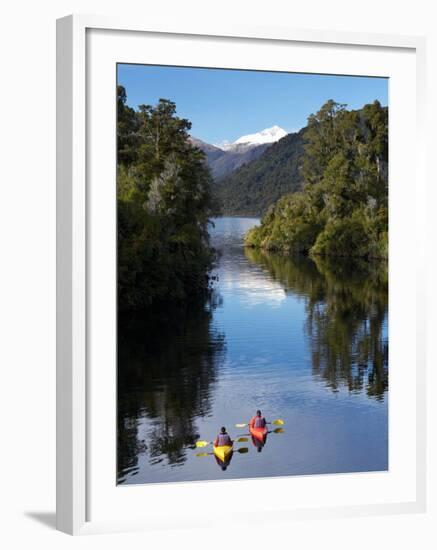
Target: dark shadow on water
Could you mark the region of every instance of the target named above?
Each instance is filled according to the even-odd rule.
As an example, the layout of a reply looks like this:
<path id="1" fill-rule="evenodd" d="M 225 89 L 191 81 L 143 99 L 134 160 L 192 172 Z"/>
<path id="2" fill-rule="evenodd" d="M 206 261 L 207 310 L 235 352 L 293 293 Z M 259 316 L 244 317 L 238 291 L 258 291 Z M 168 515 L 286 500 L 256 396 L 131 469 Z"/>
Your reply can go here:
<path id="1" fill-rule="evenodd" d="M 29 518 L 35 521 L 52 529 L 56 529 L 56 512 L 25 512 L 24 515 Z"/>
<path id="2" fill-rule="evenodd" d="M 207 416 L 211 410 L 211 398 L 219 367 L 224 356 L 225 347 L 224 336 L 212 326 L 212 311 L 220 302 L 217 296 L 213 295 L 204 302 L 188 308 L 186 312 L 165 312 L 162 318 L 128 320 L 120 319 L 118 342 L 118 482 L 122 483 L 128 478 L 137 475 L 139 457 L 146 457 L 151 465 L 163 464 L 174 468 L 185 464 L 188 449 L 194 445 L 199 436 L 196 423 L 197 419 Z M 141 426 L 147 420 L 147 428 Z"/>

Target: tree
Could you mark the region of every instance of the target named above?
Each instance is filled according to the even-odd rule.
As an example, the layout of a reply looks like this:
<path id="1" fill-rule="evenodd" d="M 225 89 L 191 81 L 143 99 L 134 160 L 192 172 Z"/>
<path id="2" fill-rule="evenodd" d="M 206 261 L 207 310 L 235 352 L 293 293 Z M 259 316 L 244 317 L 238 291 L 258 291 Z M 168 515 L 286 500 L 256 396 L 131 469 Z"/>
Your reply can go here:
<path id="1" fill-rule="evenodd" d="M 136 114 L 134 110 L 126 105 L 127 99 L 126 93 L 124 87 L 119 85 L 117 88 L 117 160 L 119 164 L 131 164 L 137 159 L 138 137 L 138 122 Z"/>
<path id="2" fill-rule="evenodd" d="M 189 144 L 188 134 L 191 124 L 188 120 L 177 117 L 175 103 L 162 98 L 156 106 L 142 105 L 137 112 L 126 105 L 126 95 L 123 87 L 118 88 L 118 175 L 117 179 L 118 235 L 118 300 L 120 310 L 149 308 L 163 302 L 174 305 L 181 304 L 190 297 L 206 292 L 209 286 L 208 274 L 215 254 L 209 245 L 207 227 L 211 206 L 211 177 L 202 152 Z"/>
<path id="3" fill-rule="evenodd" d="M 345 106 L 330 100 L 315 114 L 309 117 L 304 136 L 306 142 L 303 165 L 304 186 L 301 192 L 288 195 L 279 200 L 262 220 L 261 226 L 252 230 L 246 237 L 246 245 L 286 251 L 302 251 L 315 255 L 386 258 L 388 250 L 387 243 L 388 219 L 388 185 L 387 176 L 388 154 L 388 111 L 377 102 L 364 106 L 360 111 L 347 111 Z"/>
<path id="4" fill-rule="evenodd" d="M 337 103 L 332 100 L 328 100 L 315 115 L 310 115 L 305 133 L 305 156 L 303 166 L 303 174 L 305 182 L 312 184 L 319 183 L 330 160 L 344 145 L 343 141 L 342 120 L 346 112 L 345 105 Z"/>

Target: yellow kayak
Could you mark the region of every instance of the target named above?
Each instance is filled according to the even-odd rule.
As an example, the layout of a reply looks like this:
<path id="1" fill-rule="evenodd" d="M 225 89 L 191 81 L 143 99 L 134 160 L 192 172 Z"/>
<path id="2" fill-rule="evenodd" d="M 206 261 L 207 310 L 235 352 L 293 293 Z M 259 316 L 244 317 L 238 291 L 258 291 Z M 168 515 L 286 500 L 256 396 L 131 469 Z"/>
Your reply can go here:
<path id="1" fill-rule="evenodd" d="M 233 445 L 228 445 L 224 446 L 213 446 L 215 456 L 221 460 L 223 462 L 227 461 L 226 460 L 232 452 L 233 450 Z"/>

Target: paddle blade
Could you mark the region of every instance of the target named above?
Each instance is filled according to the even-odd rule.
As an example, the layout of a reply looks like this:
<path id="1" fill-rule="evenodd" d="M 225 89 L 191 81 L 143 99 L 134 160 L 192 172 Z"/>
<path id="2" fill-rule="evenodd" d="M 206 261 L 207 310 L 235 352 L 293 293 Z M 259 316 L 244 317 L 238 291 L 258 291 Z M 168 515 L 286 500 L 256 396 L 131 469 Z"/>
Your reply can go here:
<path id="1" fill-rule="evenodd" d="M 248 438 L 246 437 L 241 437 L 236 440 L 238 442 L 248 442 Z"/>
<path id="2" fill-rule="evenodd" d="M 272 421 L 272 424 L 277 425 L 283 425 L 286 423 L 281 419 L 277 419 Z"/>
<path id="3" fill-rule="evenodd" d="M 206 447 L 211 442 L 205 441 L 197 441 L 196 443 L 196 447 L 199 448 Z"/>
<path id="4" fill-rule="evenodd" d="M 243 428 L 247 426 L 247 424 L 245 423 L 239 423 L 241 424 L 236 424 L 235 427 L 239 428 Z"/>
<path id="5" fill-rule="evenodd" d="M 273 430 L 273 433 L 277 434 L 281 434 L 284 433 L 284 429 L 282 428 L 275 428 L 277 429 Z"/>
<path id="6" fill-rule="evenodd" d="M 246 447 L 242 447 L 244 448 L 240 448 L 235 451 L 241 454 L 243 454 L 248 453 L 249 449 Z"/>
<path id="7" fill-rule="evenodd" d="M 201 453 L 197 453 L 196 456 L 197 457 L 204 457 L 209 456 L 209 453 L 205 452 Z"/>

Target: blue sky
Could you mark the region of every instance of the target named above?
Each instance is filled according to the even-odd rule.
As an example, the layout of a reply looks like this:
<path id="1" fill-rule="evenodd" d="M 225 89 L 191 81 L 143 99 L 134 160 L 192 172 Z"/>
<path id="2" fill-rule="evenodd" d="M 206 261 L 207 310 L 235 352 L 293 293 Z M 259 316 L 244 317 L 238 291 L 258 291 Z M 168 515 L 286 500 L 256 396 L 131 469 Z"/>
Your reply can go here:
<path id="1" fill-rule="evenodd" d="M 118 83 L 126 88 L 128 104 L 136 109 L 139 104 L 156 104 L 160 97 L 176 102 L 178 116 L 188 118 L 192 123 L 191 135 L 210 143 L 220 143 L 226 140 L 233 141 L 242 135 L 253 133 L 276 124 L 289 132 L 295 131 L 306 125 L 308 115 L 317 111 L 326 100 L 333 99 L 354 109 L 377 99 L 384 105 L 388 105 L 388 79 L 365 77 L 358 77 L 229 70 L 118 64 Z"/>

